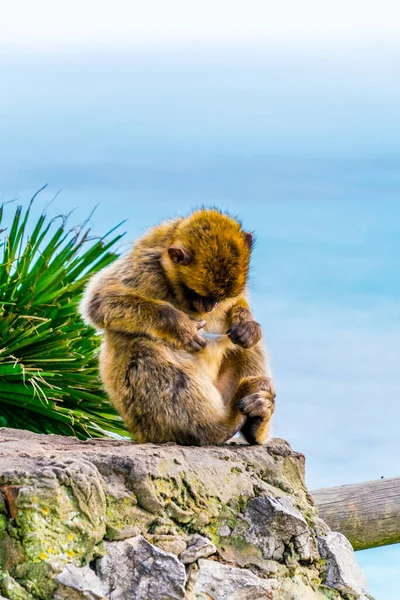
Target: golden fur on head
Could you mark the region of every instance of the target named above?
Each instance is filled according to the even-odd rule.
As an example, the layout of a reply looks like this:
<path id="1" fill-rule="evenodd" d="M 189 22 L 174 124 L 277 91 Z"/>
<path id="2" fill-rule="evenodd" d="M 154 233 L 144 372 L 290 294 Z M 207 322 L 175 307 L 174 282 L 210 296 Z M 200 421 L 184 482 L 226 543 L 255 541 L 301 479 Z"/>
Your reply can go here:
<path id="1" fill-rule="evenodd" d="M 208 311 L 207 306 L 211 307 L 222 300 L 238 296 L 244 290 L 247 280 L 251 250 L 252 236 L 242 230 L 241 224 L 233 218 L 215 209 L 202 209 L 195 212 L 187 218 L 180 221 L 174 232 L 173 242 L 169 249 L 170 264 L 168 269 L 170 277 L 178 291 L 189 303 L 192 309 L 202 312 Z"/>

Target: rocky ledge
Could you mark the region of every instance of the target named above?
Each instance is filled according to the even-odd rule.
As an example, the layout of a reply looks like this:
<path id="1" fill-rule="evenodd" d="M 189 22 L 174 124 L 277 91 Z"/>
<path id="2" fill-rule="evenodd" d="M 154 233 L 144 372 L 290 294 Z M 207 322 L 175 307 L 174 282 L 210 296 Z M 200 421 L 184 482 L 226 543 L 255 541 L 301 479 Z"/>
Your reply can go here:
<path id="1" fill-rule="evenodd" d="M 340 534 L 331 532 L 318 515 L 304 484 L 304 456 L 293 451 L 284 440 L 274 439 L 262 447 L 233 444 L 208 448 L 145 445 L 109 440 L 80 441 L 74 438 L 38 435 L 25 431 L 0 428 L 0 594 L 11 600 L 55 599 L 132 600 L 368 600 L 365 577 L 357 565 L 349 542 Z"/>

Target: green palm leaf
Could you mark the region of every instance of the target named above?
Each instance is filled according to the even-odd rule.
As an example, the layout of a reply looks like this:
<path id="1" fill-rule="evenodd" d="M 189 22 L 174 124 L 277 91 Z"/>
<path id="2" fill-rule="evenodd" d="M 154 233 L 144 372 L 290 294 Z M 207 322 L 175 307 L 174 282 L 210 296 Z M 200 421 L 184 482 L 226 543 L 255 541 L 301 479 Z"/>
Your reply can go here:
<path id="1" fill-rule="evenodd" d="M 122 236 L 113 229 L 101 239 L 90 239 L 88 231 L 68 229 L 66 218 L 49 220 L 44 213 L 29 227 L 30 212 L 35 195 L 26 210 L 17 206 L 9 227 L 2 226 L 6 207 L 0 205 L 0 426 L 28 429 L 35 432 L 74 435 L 80 438 L 111 436 L 128 436 L 125 426 L 105 395 L 98 374 L 97 360 L 100 338 L 93 330 L 85 325 L 78 314 L 78 305 L 83 291 L 89 277 L 112 262 L 117 256 L 113 250 Z"/>

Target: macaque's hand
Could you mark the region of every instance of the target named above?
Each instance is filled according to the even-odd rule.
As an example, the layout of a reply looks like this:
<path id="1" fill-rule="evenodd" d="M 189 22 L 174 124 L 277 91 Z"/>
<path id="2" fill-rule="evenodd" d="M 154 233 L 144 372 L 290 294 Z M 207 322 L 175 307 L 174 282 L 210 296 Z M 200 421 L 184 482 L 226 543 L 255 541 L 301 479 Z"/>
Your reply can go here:
<path id="1" fill-rule="evenodd" d="M 261 338 L 261 328 L 259 324 L 253 320 L 248 320 L 246 321 L 242 321 L 234 322 L 231 327 L 227 333 L 232 343 L 239 345 L 247 349 L 253 347 Z"/>
<path id="2" fill-rule="evenodd" d="M 204 320 L 199 321 L 191 319 L 185 315 L 186 316 L 179 321 L 177 332 L 177 339 L 179 347 L 191 353 L 196 353 L 202 350 L 206 345 L 206 339 L 198 331 L 206 326 L 206 321 Z"/>

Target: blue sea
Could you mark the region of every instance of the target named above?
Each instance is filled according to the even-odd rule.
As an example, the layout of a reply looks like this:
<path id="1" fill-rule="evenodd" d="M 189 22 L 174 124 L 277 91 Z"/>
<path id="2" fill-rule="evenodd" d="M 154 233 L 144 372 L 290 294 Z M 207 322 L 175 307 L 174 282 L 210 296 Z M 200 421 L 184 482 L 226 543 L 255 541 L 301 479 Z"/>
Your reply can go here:
<path id="1" fill-rule="evenodd" d="M 255 316 L 262 324 L 269 349 L 278 394 L 274 434 L 287 439 L 295 449 L 306 453 L 307 482 L 311 489 L 399 475 L 400 365 L 400 107 L 399 49 L 379 44 L 362 47 L 171 46 L 164 48 L 129 47 L 111 51 L 101 47 L 72 52 L 4 54 L 0 55 L 0 201 L 18 198 L 24 205 L 38 188 L 48 184 L 35 203 L 36 213 L 46 208 L 50 216 L 71 213 L 71 225 L 81 222 L 98 206 L 91 219 L 94 233 L 102 234 L 121 221 L 127 220 L 120 229 L 127 232 L 121 252 L 149 226 L 202 205 L 220 207 L 241 218 L 245 227 L 257 234 L 250 288 Z M 399 600 L 400 547 L 394 546 L 357 553 L 377 600 Z"/>

